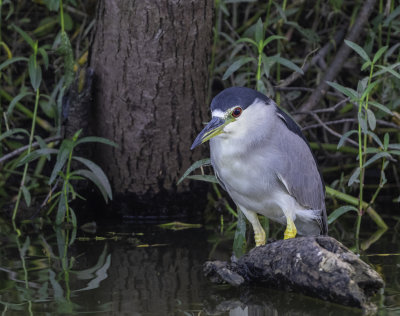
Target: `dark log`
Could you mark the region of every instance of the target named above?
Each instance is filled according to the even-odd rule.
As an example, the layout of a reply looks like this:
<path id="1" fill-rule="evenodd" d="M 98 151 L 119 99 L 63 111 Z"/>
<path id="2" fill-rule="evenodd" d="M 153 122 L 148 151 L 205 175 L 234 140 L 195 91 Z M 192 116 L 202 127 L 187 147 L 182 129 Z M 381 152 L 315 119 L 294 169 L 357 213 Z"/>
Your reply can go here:
<path id="1" fill-rule="evenodd" d="M 373 305 L 368 301 L 378 290 L 384 286 L 384 282 L 377 272 L 334 238 L 326 236 L 304 237 L 286 240 L 280 240 L 252 250 L 246 255 L 230 263 L 218 261 L 204 263 L 204 272 L 214 283 L 228 283 L 234 286 L 256 283 L 267 287 L 295 291 L 306 295 L 341 304 L 370 310 Z"/>

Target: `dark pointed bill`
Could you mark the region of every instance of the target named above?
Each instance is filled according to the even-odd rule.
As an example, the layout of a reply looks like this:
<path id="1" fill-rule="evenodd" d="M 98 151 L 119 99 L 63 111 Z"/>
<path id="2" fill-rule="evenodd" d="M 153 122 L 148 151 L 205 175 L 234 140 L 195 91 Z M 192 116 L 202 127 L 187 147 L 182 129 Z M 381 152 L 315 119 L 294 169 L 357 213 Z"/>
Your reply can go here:
<path id="1" fill-rule="evenodd" d="M 199 134 L 196 138 L 194 142 L 191 147 L 191 151 L 192 150 L 199 145 L 218 135 L 222 133 L 223 129 L 226 124 L 225 120 L 222 118 L 217 117 L 213 117 L 212 119 Z"/>

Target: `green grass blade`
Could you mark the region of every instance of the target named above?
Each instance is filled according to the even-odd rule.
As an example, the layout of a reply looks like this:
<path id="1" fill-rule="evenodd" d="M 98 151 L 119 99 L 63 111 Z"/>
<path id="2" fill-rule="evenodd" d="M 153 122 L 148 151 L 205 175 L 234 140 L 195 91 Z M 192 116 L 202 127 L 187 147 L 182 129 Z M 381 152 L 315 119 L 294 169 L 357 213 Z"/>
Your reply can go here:
<path id="1" fill-rule="evenodd" d="M 24 184 L 22 187 L 21 187 L 24 198 L 27 206 L 29 207 L 31 203 L 31 195 L 28 189 Z"/>
<path id="2" fill-rule="evenodd" d="M 345 40 L 346 45 L 347 45 L 355 51 L 360 57 L 366 61 L 370 61 L 370 59 L 368 55 L 362 47 L 355 43 L 348 40 Z"/>
<path id="3" fill-rule="evenodd" d="M 118 147 L 118 144 L 112 141 L 105 138 L 93 136 L 87 136 L 89 137 L 84 137 L 78 140 L 75 144 L 75 146 L 85 143 L 101 143 L 115 147 Z"/>
<path id="4" fill-rule="evenodd" d="M 280 55 L 276 55 L 271 57 L 270 58 L 274 60 L 278 63 L 283 65 L 288 68 L 303 75 L 305 75 L 304 74 L 303 70 L 291 61 L 285 58 L 278 56 Z"/>
<path id="5" fill-rule="evenodd" d="M 67 161 L 68 158 L 70 153 L 73 149 L 73 143 L 70 139 L 65 139 L 62 143 L 58 152 L 57 159 L 56 163 L 54 167 L 51 175 L 49 180 L 49 184 L 52 184 L 56 178 L 58 174 L 64 166 Z"/>
<path id="6" fill-rule="evenodd" d="M 359 131 L 353 130 L 351 130 L 349 131 L 344 134 L 343 134 L 338 143 L 337 148 L 337 149 L 341 148 L 346 140 L 353 134 L 357 133 Z"/>
<path id="7" fill-rule="evenodd" d="M 238 219 L 235 234 L 233 246 L 233 252 L 236 257 L 239 258 L 245 254 L 246 250 L 246 219 L 243 213 L 239 208 L 238 210 Z"/>
<path id="8" fill-rule="evenodd" d="M 50 154 L 57 154 L 58 152 L 58 150 L 50 148 L 46 148 L 44 149 L 40 149 L 32 152 L 28 155 L 26 156 L 18 162 L 17 166 L 20 166 L 37 159 L 43 156 L 46 156 Z"/>
<path id="9" fill-rule="evenodd" d="M 350 211 L 356 211 L 354 212 L 358 213 L 358 211 L 356 207 L 349 205 L 345 205 L 347 206 L 342 206 L 338 208 L 334 211 L 328 216 L 328 225 L 330 225 L 335 221 L 341 216 L 346 213 Z"/>
<path id="10" fill-rule="evenodd" d="M 60 225 L 64 221 L 66 210 L 66 201 L 65 196 L 63 191 L 62 194 L 60 196 L 56 217 L 56 225 Z"/>
<path id="11" fill-rule="evenodd" d="M 190 175 L 186 177 L 189 179 L 203 181 L 208 182 L 220 184 L 219 183 L 217 179 L 214 175 Z"/>
<path id="12" fill-rule="evenodd" d="M 108 193 L 103 186 L 96 175 L 92 171 L 84 169 L 80 169 L 73 172 L 72 175 L 79 175 L 93 182 L 97 187 L 103 196 L 104 199 L 107 203 L 108 199 Z"/>
<path id="13" fill-rule="evenodd" d="M 365 168 L 376 161 L 381 158 L 386 157 L 386 158 L 391 157 L 389 153 L 387 152 L 381 152 L 379 153 L 378 153 L 373 156 L 369 159 L 368 159 L 364 165 L 364 169 Z"/>
<path id="14" fill-rule="evenodd" d="M 28 44 L 34 49 L 35 45 L 34 41 L 31 36 L 19 27 L 17 25 L 13 24 L 12 23 L 11 28 L 14 28 Z"/>
<path id="15" fill-rule="evenodd" d="M 201 167 L 203 166 L 207 166 L 211 164 L 211 160 L 212 159 L 209 158 L 205 159 L 199 160 L 192 164 L 185 172 L 182 177 L 178 180 L 177 185 L 179 185 L 190 173 L 196 169 Z"/>
<path id="16" fill-rule="evenodd" d="M 31 92 L 24 90 L 26 89 L 21 89 L 21 92 L 16 96 L 13 99 L 10 103 L 7 109 L 7 113 L 6 111 L 7 116 L 10 116 L 16 104 L 26 96 L 31 96 L 35 95 Z"/>
<path id="17" fill-rule="evenodd" d="M 96 184 L 97 186 L 100 185 L 106 193 L 108 197 L 112 200 L 112 191 L 111 186 L 107 177 L 104 172 L 98 165 L 91 161 L 87 159 L 80 157 L 73 157 L 73 159 L 78 161 L 85 165 L 87 168 L 91 170 L 98 180 Z"/>
<path id="18" fill-rule="evenodd" d="M 358 95 L 356 91 L 354 89 L 348 88 L 334 82 L 327 81 L 327 84 L 334 88 L 348 97 L 353 101 L 358 99 Z"/>
<path id="19" fill-rule="evenodd" d="M 28 58 L 24 57 L 15 57 L 8 59 L 2 63 L 0 65 L 0 71 L 4 68 L 11 64 L 15 62 L 21 61 L 25 61 L 28 62 L 29 60 Z"/>
<path id="20" fill-rule="evenodd" d="M 235 72 L 240 68 L 247 63 L 251 61 L 255 61 L 256 60 L 252 57 L 241 57 L 241 58 L 237 60 L 229 66 L 225 73 L 224 74 L 222 80 L 226 80 L 228 78 Z"/>
<path id="21" fill-rule="evenodd" d="M 4 133 L 0 135 L 0 141 L 1 141 L 6 138 L 14 134 L 21 133 L 23 133 L 29 136 L 30 135 L 28 131 L 24 129 L 20 128 L 17 128 L 9 130 Z"/>

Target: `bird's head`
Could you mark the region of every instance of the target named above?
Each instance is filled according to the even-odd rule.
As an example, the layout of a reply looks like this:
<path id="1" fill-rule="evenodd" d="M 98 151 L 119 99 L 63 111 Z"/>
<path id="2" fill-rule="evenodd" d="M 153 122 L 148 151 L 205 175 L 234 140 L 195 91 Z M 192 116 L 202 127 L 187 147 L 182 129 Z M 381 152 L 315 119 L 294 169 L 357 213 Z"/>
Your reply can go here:
<path id="1" fill-rule="evenodd" d="M 211 107 L 212 119 L 199 134 L 190 148 L 192 149 L 216 136 L 223 134 L 227 135 L 235 133 L 243 133 L 251 127 L 256 128 L 258 121 L 264 123 L 263 116 L 265 112 L 259 110 L 273 102 L 270 99 L 261 93 L 249 88 L 241 87 L 232 87 L 224 90 L 214 97 L 211 103 Z"/>

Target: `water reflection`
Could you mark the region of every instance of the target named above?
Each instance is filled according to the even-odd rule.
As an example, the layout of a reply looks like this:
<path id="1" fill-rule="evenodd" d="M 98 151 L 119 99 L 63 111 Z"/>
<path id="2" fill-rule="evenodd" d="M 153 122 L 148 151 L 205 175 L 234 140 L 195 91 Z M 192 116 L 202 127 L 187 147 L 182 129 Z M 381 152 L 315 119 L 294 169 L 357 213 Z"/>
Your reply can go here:
<path id="1" fill-rule="evenodd" d="M 290 293 L 257 287 L 252 286 L 246 288 L 218 290 L 219 293 L 215 292 L 213 297 L 209 297 L 204 304 L 208 315 L 249 316 L 289 315 L 303 316 L 310 315 L 320 316 L 321 315 L 362 315 L 362 310 L 345 307 L 315 299 L 294 293 Z"/>
<path id="2" fill-rule="evenodd" d="M 132 247 L 131 245 L 119 243 L 110 245 L 110 250 L 113 260 L 109 273 L 109 278 L 105 280 L 104 287 L 109 289 L 110 298 L 114 315 L 165 315 L 187 311 L 202 310 L 201 306 L 194 307 L 191 302 L 198 302 L 203 293 L 206 282 L 202 275 L 202 264 L 208 248 L 204 232 L 197 230 L 191 231 L 167 232 L 159 231 L 155 233 L 154 240 L 149 247 Z M 159 243 L 167 244 L 165 246 L 150 246 Z"/>
<path id="3" fill-rule="evenodd" d="M 299 315 L 359 315 L 362 311 L 332 304 L 297 294 L 256 287 L 233 288 L 222 285 L 213 285 L 203 277 L 202 264 L 211 257 L 226 260 L 230 255 L 231 242 L 223 237 L 217 242 L 210 243 L 206 240 L 219 240 L 204 229 L 192 229 L 180 231 L 166 231 L 152 227 L 151 231 L 143 227 L 124 226 L 108 227 L 102 230 L 89 232 L 54 229 L 43 231 L 28 227 L 21 228 L 21 237 L 6 225 L 2 224 L 0 234 L 0 300 L 2 315 L 68 315 L 85 313 L 97 315 Z M 375 300 L 383 315 L 397 314 L 400 310 L 400 256 L 370 256 L 365 259 L 375 266 L 378 271 L 386 277 L 387 286 L 384 293 Z M 399 244 L 384 235 L 378 243 L 370 245 L 369 254 L 399 252 Z"/>
<path id="4" fill-rule="evenodd" d="M 110 256 L 106 257 L 107 247 L 97 255 L 97 263 L 85 270 L 76 270 L 76 258 L 74 254 L 69 252 L 69 248 L 73 231 L 58 229 L 45 235 L 32 233 L 20 235 L 3 225 L 1 230 L 2 250 L 0 262 L 0 303 L 3 307 L 1 315 L 13 315 L 22 313 L 30 315 L 35 315 L 44 313 L 59 314 L 74 314 L 85 310 L 84 306 L 73 301 L 78 292 L 89 290 L 99 286 L 99 280 L 107 278 L 106 271 L 110 264 Z M 91 312 L 102 312 L 111 310 L 110 305 L 106 303 L 95 307 Z M 89 284 L 85 285 L 87 280 Z"/>

